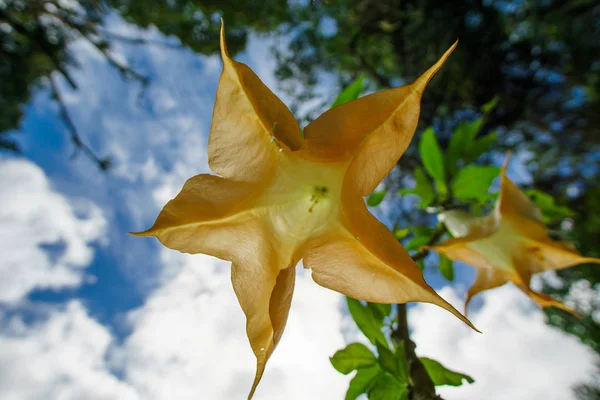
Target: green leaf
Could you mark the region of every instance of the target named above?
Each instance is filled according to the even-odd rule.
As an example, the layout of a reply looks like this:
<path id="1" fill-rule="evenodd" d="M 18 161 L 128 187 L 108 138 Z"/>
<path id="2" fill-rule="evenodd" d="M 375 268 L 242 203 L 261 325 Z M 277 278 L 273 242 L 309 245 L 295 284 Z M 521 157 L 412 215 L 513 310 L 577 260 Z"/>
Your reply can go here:
<path id="1" fill-rule="evenodd" d="M 440 261 L 439 265 L 439 269 L 443 277 L 450 282 L 454 280 L 454 274 L 453 261 L 451 260 L 447 257 L 441 254 L 439 254 Z"/>
<path id="2" fill-rule="evenodd" d="M 374 380 L 370 389 L 368 392 L 368 400 L 408 400 L 408 388 L 403 384 L 398 381 L 388 373 L 382 371 Z"/>
<path id="3" fill-rule="evenodd" d="M 378 360 L 379 364 L 383 369 L 391 374 L 395 377 L 399 376 L 398 366 L 396 358 L 394 354 L 386 347 L 377 343 Z"/>
<path id="4" fill-rule="evenodd" d="M 481 155 L 490 150 L 493 146 L 497 138 L 497 133 L 494 131 L 486 135 L 473 142 L 467 153 L 464 158 L 466 164 L 476 161 Z"/>
<path id="5" fill-rule="evenodd" d="M 372 311 L 368 306 L 364 306 L 361 302 L 350 297 L 346 297 L 349 311 L 353 318 L 359 328 L 371 343 L 375 344 L 378 342 L 386 346 L 388 345 L 387 341 L 381 329 L 383 325 L 382 321 L 380 321 L 374 316 Z"/>
<path id="6" fill-rule="evenodd" d="M 331 108 L 335 107 L 348 102 L 354 100 L 358 98 L 363 89 L 363 85 L 364 77 L 360 76 L 353 82 L 344 89 L 338 96 L 332 105 Z"/>
<path id="7" fill-rule="evenodd" d="M 435 180 L 438 185 L 443 186 L 445 183 L 445 176 L 444 157 L 438 142 L 436 138 L 434 130 L 430 127 L 424 131 L 419 144 L 420 155 L 425 168 L 431 177 Z"/>
<path id="8" fill-rule="evenodd" d="M 383 200 L 387 192 L 387 190 L 381 190 L 379 191 L 375 191 L 368 196 L 367 201 L 367 205 L 371 207 L 374 207 L 379 205 Z"/>
<path id="9" fill-rule="evenodd" d="M 447 163 L 448 171 L 453 175 L 456 171 L 457 163 L 467 152 L 472 145 L 474 139 L 482 123 L 482 119 L 479 119 L 472 122 L 462 122 L 457 127 L 450 138 L 447 151 Z"/>
<path id="10" fill-rule="evenodd" d="M 470 376 L 447 369 L 440 363 L 434 360 L 427 358 L 420 358 L 420 359 L 427 371 L 435 386 L 445 385 L 454 386 L 461 386 L 463 383 L 463 379 L 472 384 L 474 381 Z"/>
<path id="11" fill-rule="evenodd" d="M 425 207 L 432 203 L 435 198 L 435 194 L 432 186 L 424 171 L 421 168 L 417 167 L 414 174 L 416 182 L 415 190 L 417 195 L 421 198 L 420 206 Z"/>
<path id="12" fill-rule="evenodd" d="M 419 250 L 420 247 L 427 244 L 429 242 L 430 236 L 421 235 L 413 237 L 405 246 L 404 246 L 407 251 L 415 250 Z"/>
<path id="13" fill-rule="evenodd" d="M 421 198 L 420 207 L 425 207 L 432 203 L 435 198 L 435 194 L 432 186 L 429 180 L 424 172 L 421 168 L 417 167 L 415 170 L 414 175 L 416 183 L 414 189 L 401 189 L 397 192 L 402 195 L 407 194 L 413 194 L 418 196 Z"/>
<path id="14" fill-rule="evenodd" d="M 335 369 L 343 374 L 347 374 L 361 367 L 368 367 L 377 364 L 377 359 L 373 353 L 364 345 L 360 343 L 352 343 L 345 348 L 336 352 L 333 357 L 330 357 L 330 361 Z"/>
<path id="15" fill-rule="evenodd" d="M 403 228 L 401 229 L 397 229 L 394 231 L 394 235 L 396 238 L 396 239 L 400 240 L 406 237 L 410 232 L 411 231 L 407 228 Z"/>
<path id="16" fill-rule="evenodd" d="M 390 315 L 392 307 L 391 304 L 384 304 L 372 303 L 368 302 L 367 305 L 371 310 L 373 314 L 378 320 L 382 321 L 387 317 Z"/>
<path id="17" fill-rule="evenodd" d="M 550 195 L 535 189 L 526 190 L 526 194 L 531 197 L 533 201 L 541 210 L 544 218 L 544 222 L 549 223 L 562 218 L 575 216 L 575 212 L 567 207 L 556 204 L 555 199 Z"/>
<path id="18" fill-rule="evenodd" d="M 489 188 L 493 181 L 498 175 L 500 171 L 499 167 L 469 165 L 459 171 L 459 172 L 452 182 L 452 192 L 455 198 L 462 201 L 471 200 L 478 200 L 480 201 L 487 196 Z"/>
<path id="19" fill-rule="evenodd" d="M 461 122 L 458 126 L 454 131 L 449 140 L 447 152 L 447 166 L 450 174 L 454 174 L 457 166 L 457 162 L 466 148 L 471 144 L 468 141 L 468 133 L 467 122 Z"/>
<path id="20" fill-rule="evenodd" d="M 356 400 L 360 395 L 368 392 L 373 383 L 375 379 L 381 371 L 379 367 L 376 365 L 371 367 L 358 369 L 357 373 L 354 377 L 350 382 L 348 390 L 345 397 L 345 400 Z"/>
<path id="21" fill-rule="evenodd" d="M 488 113 L 494 109 L 496 109 L 495 108 L 499 102 L 500 99 L 499 96 L 494 96 L 492 99 L 481 107 L 481 111 L 484 113 Z"/>
<path id="22" fill-rule="evenodd" d="M 426 226 L 422 225 L 424 226 L 417 226 L 412 228 L 413 233 L 416 235 L 421 236 L 431 236 L 434 232 L 434 228 Z"/>

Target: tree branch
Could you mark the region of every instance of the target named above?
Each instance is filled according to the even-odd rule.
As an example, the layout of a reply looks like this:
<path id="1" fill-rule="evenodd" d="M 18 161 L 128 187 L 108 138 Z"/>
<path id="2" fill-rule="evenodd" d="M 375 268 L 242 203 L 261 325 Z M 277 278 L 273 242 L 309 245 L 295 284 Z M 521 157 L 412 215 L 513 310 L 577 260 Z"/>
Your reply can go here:
<path id="1" fill-rule="evenodd" d="M 430 246 L 435 244 L 447 231 L 447 230 L 443 224 L 438 226 L 426 244 L 426 246 Z M 413 256 L 412 257 L 415 262 L 424 258 L 429 254 L 429 250 L 420 250 Z"/>
<path id="2" fill-rule="evenodd" d="M 110 167 L 110 160 L 106 158 L 103 159 L 97 156 L 89 146 L 83 142 L 74 123 L 68 114 L 68 110 L 61 96 L 58 86 L 55 81 L 54 77 L 50 73 L 49 78 L 52 95 L 59 105 L 59 112 L 61 117 L 65 123 L 70 133 L 70 137 L 77 150 L 83 151 L 85 155 L 98 165 L 99 168 L 104 171 Z"/>

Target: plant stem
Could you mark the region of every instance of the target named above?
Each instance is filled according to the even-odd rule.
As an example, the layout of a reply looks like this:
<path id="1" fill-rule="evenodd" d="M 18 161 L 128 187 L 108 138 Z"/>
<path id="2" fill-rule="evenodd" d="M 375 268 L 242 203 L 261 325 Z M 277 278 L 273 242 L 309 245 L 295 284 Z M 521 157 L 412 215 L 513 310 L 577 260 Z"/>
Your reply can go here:
<path id="1" fill-rule="evenodd" d="M 430 246 L 435 244 L 447 231 L 447 230 L 443 224 L 438 226 L 430 238 L 426 245 L 426 246 Z M 412 257 L 415 262 L 424 258 L 429 254 L 429 250 L 418 250 L 420 251 L 413 256 Z"/>
<path id="2" fill-rule="evenodd" d="M 407 317 L 407 311 L 406 304 L 396 304 L 398 324 L 391 334 L 392 340 L 397 347 L 402 343 L 404 344 L 405 354 L 407 363 L 410 387 L 409 400 L 441 400 L 442 398 L 436 395 L 434 384 L 424 366 L 415 353 L 416 345 L 410 338 Z"/>
<path id="3" fill-rule="evenodd" d="M 436 395 L 435 386 L 424 366 L 415 353 L 416 345 L 410 338 L 407 316 L 407 309 L 406 304 L 396 304 L 397 316 L 397 326 L 391 333 L 391 338 L 395 346 L 400 346 L 402 342 L 404 346 L 409 378 L 410 389 L 409 396 L 409 400 L 443 400 L 440 396 Z M 441 224 L 434 232 L 426 245 L 434 245 L 446 232 L 446 228 Z M 420 250 L 412 259 L 416 261 L 422 259 L 427 256 L 428 250 Z"/>

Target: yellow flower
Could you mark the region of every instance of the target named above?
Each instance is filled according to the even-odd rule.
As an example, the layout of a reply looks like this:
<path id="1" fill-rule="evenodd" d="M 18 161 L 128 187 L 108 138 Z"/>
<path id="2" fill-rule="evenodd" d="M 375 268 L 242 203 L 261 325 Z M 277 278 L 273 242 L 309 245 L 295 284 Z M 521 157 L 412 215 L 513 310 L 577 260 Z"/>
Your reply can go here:
<path id="1" fill-rule="evenodd" d="M 445 308 L 470 325 L 469 321 L 439 296 L 426 283 L 417 265 L 384 225 L 368 212 L 363 197 L 369 194 L 391 170 L 408 146 L 417 126 L 422 91 L 455 47 L 451 47 L 436 64 L 410 85 L 379 92 L 332 109 L 308 125 L 302 134 L 293 115 L 247 66 L 230 59 L 221 27 L 221 53 L 224 65 L 218 88 L 208 146 L 209 166 L 216 175 L 201 174 L 190 178 L 177 196 L 164 207 L 152 228 L 136 235 L 157 237 L 164 246 L 187 253 L 204 253 L 232 262 L 231 279 L 236 294 L 247 319 L 247 334 L 257 361 L 256 375 L 249 397 L 253 395 L 269 358 L 283 333 L 292 299 L 296 264 L 302 259 L 305 268 L 311 268 L 313 278 L 318 284 L 357 299 L 380 303 L 429 302 Z"/>
<path id="2" fill-rule="evenodd" d="M 439 245 L 424 248 L 432 249 L 451 258 L 473 266 L 477 268 L 476 281 L 468 291 L 465 306 L 465 312 L 472 297 L 485 290 L 496 288 L 510 281 L 523 291 L 542 307 L 556 307 L 577 314 L 575 311 L 547 295 L 534 291 L 529 287 L 532 275 L 539 272 L 562 269 L 583 263 L 600 263 L 600 259 L 584 257 L 577 253 L 571 244 L 552 240 L 548 235 L 547 230 L 543 224 L 541 211 L 506 175 L 508 155 L 501 171 L 501 183 L 500 196 L 492 213 L 481 217 L 472 216 L 462 210 L 453 210 L 440 213 L 439 219 L 455 237 Z"/>

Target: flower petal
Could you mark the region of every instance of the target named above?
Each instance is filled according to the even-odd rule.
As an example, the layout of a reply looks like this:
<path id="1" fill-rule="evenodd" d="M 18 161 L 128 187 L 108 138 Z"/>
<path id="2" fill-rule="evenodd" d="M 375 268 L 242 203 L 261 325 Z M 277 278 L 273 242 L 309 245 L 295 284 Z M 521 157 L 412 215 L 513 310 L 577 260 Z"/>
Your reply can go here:
<path id="1" fill-rule="evenodd" d="M 600 264 L 600 259 L 584 257 L 579 254 L 568 244 L 552 241 L 547 235 L 545 240 L 541 241 L 526 239 L 517 253 L 513 255 L 513 261 L 515 270 L 520 278 L 514 283 L 537 303 L 542 307 L 556 307 L 566 311 L 576 316 L 581 317 L 578 312 L 566 306 L 561 302 L 545 294 L 534 291 L 530 288 L 530 281 L 533 274 L 544 271 L 561 269 L 584 263 L 596 263 Z"/>
<path id="2" fill-rule="evenodd" d="M 432 246 L 423 246 L 422 249 L 429 250 L 433 250 L 444 255 L 453 260 L 459 261 L 477 268 L 484 269 L 492 268 L 492 263 L 480 253 L 468 245 L 474 240 L 467 237 L 465 238 L 452 238 L 438 245 Z"/>
<path id="3" fill-rule="evenodd" d="M 561 302 L 545 294 L 531 290 L 529 287 L 522 285 L 516 285 L 523 291 L 542 308 L 551 307 L 555 307 L 561 309 L 570 313 L 580 318 L 582 318 L 581 314 L 569 307 L 565 305 Z"/>
<path id="4" fill-rule="evenodd" d="M 537 240 L 525 239 L 519 253 L 513 256 L 515 267 L 519 272 L 523 270 L 530 274 L 551 270 L 555 270 L 567 268 L 576 265 L 586 263 L 593 263 L 600 264 L 600 259 L 582 256 L 567 244 L 560 242 L 552 241 L 547 235 L 545 240 Z"/>
<path id="5" fill-rule="evenodd" d="M 275 253 L 266 249 L 258 249 L 259 253 L 252 259 L 233 263 L 231 275 L 234 290 L 247 319 L 246 329 L 250 344 L 257 359 L 257 366 L 255 378 L 249 394 L 248 399 L 252 398 L 265 370 L 266 363 L 279 341 L 285 327 L 291 303 L 295 280 L 295 267 L 290 267 L 280 270 L 279 265 L 280 260 Z"/>
<path id="6" fill-rule="evenodd" d="M 472 298 L 480 292 L 501 286 L 510 281 L 511 274 L 505 271 L 492 268 L 478 268 L 476 271 L 476 279 L 472 286 L 468 290 L 464 308 L 465 316 L 467 313 L 467 308 Z"/>
<path id="7" fill-rule="evenodd" d="M 524 192 L 522 192 L 506 175 L 506 171 L 509 160 L 509 155 L 508 153 L 500 173 L 501 181 L 500 195 L 496 207 L 496 213 L 500 214 L 504 217 L 517 217 L 532 220 L 543 223 L 543 216 L 541 211 Z"/>
<path id="8" fill-rule="evenodd" d="M 234 256 L 233 252 L 252 251 L 240 245 L 248 235 L 262 235 L 262 228 L 258 220 L 252 217 L 251 208 L 260 186 L 247 183 L 228 180 L 212 175 L 202 174 L 190 178 L 184 185 L 180 193 L 172 200 L 168 202 L 160 213 L 155 223 L 149 230 L 133 234 L 139 236 L 155 236 L 167 247 L 187 253 L 202 253 L 212 255 L 227 260 L 233 260 Z"/>
<path id="9" fill-rule="evenodd" d="M 221 28 L 221 53 L 224 65 L 218 87 L 208 145 L 209 165 L 214 172 L 225 177 L 248 181 L 259 179 L 272 173 L 275 154 L 280 148 L 287 151 L 300 148 L 302 139 L 299 127 L 294 117 L 288 109 L 261 81 L 248 66 L 231 59 L 226 48 L 224 33 L 224 24 Z"/>
<path id="10" fill-rule="evenodd" d="M 302 252 L 305 267 L 313 269 L 312 277 L 318 284 L 357 299 L 380 303 L 405 303 L 411 301 L 419 301 L 435 304 L 449 311 L 474 329 L 473 325 L 453 307 L 439 296 L 425 281 L 419 268 L 406 251 L 385 226 L 369 213 L 362 198 L 356 197 L 355 201 L 346 201 L 344 205 L 344 213 L 346 217 L 345 227 L 312 240 Z"/>
<path id="11" fill-rule="evenodd" d="M 513 280 L 513 283 L 524 292 L 542 308 L 551 307 L 555 307 L 561 309 L 581 318 L 582 316 L 576 311 L 565 305 L 561 302 L 545 294 L 535 291 L 530 288 L 530 283 L 532 274 L 526 270 L 517 268 L 516 270 L 517 274 Z"/>
<path id="12" fill-rule="evenodd" d="M 455 42 L 435 64 L 416 80 L 412 84 L 375 93 L 331 109 L 304 128 L 305 150 L 311 155 L 321 160 L 344 160 L 354 157 L 349 170 L 349 180 L 353 182 L 362 196 L 368 195 L 391 170 L 408 146 L 414 134 L 418 122 L 422 92 L 430 80 L 440 68 L 457 44 Z"/>
<path id="13" fill-rule="evenodd" d="M 441 212 L 438 216 L 438 220 L 444 224 L 448 230 L 454 237 L 465 238 L 472 240 L 483 238 L 492 235 L 498 228 L 500 220 L 493 213 L 487 216 L 477 217 L 473 216 L 462 210 L 448 210 L 450 211 Z"/>

